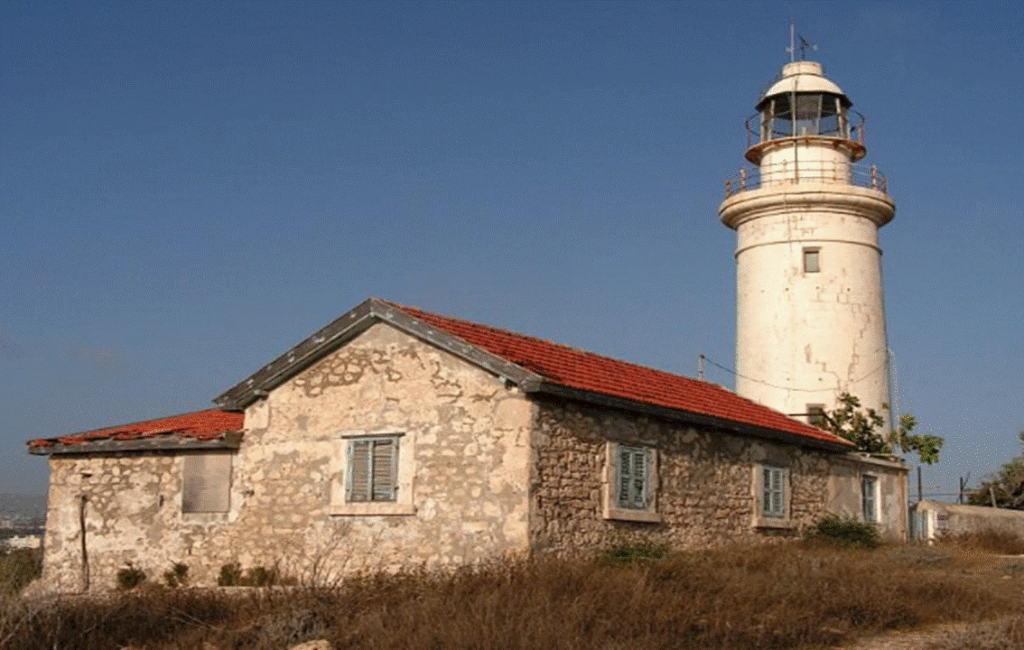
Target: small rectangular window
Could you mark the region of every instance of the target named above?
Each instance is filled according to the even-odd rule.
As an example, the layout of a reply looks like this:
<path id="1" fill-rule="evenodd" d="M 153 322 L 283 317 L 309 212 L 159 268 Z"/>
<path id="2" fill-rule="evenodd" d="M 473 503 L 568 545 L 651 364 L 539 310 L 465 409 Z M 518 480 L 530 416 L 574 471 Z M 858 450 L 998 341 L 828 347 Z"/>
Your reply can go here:
<path id="1" fill-rule="evenodd" d="M 618 507 L 623 508 L 643 510 L 647 508 L 650 470 L 650 453 L 648 449 L 642 447 L 620 446 L 618 464 Z"/>
<path id="2" fill-rule="evenodd" d="M 804 273 L 816 273 L 820 272 L 820 248 L 803 248 L 803 269 Z"/>
<path id="3" fill-rule="evenodd" d="M 762 517 L 785 518 L 784 469 L 772 467 L 763 467 L 762 472 Z"/>
<path id="4" fill-rule="evenodd" d="M 824 405 L 820 404 L 808 404 L 806 413 L 807 413 L 808 422 L 811 426 L 822 427 L 826 425 L 826 419 Z"/>
<path id="5" fill-rule="evenodd" d="M 224 512 L 229 510 L 231 466 L 231 453 L 201 453 L 184 455 L 182 459 L 183 484 L 182 491 L 182 513 L 201 513 Z"/>
<path id="6" fill-rule="evenodd" d="M 346 501 L 350 503 L 369 502 L 382 502 L 397 501 L 398 450 L 399 438 L 395 436 L 383 436 L 349 440 L 346 494 Z"/>
<path id="7" fill-rule="evenodd" d="M 863 516 L 865 522 L 870 523 L 877 523 L 878 518 L 877 511 L 877 500 L 876 496 L 877 484 L 877 480 L 875 476 L 865 475 L 862 478 L 862 494 Z"/>

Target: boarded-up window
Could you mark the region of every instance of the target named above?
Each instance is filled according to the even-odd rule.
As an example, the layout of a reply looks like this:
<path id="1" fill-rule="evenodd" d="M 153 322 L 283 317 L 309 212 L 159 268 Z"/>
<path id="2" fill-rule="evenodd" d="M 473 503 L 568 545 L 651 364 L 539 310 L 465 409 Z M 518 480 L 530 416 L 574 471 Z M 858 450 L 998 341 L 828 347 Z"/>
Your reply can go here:
<path id="1" fill-rule="evenodd" d="M 188 454 L 183 457 L 183 480 L 182 513 L 228 512 L 229 502 L 231 471 L 231 453 L 208 453 L 206 454 Z"/>
<path id="2" fill-rule="evenodd" d="M 381 436 L 356 439 L 349 441 L 346 498 L 347 502 L 390 501 L 397 501 L 397 481 L 399 436 Z"/>
<path id="3" fill-rule="evenodd" d="M 648 500 L 650 469 L 650 450 L 642 447 L 623 446 L 619 446 L 618 463 L 618 507 L 632 509 L 647 509 Z"/>
<path id="4" fill-rule="evenodd" d="M 785 518 L 785 489 L 784 484 L 785 470 L 781 468 L 765 467 L 762 470 L 762 513 L 763 517 L 780 518 Z"/>

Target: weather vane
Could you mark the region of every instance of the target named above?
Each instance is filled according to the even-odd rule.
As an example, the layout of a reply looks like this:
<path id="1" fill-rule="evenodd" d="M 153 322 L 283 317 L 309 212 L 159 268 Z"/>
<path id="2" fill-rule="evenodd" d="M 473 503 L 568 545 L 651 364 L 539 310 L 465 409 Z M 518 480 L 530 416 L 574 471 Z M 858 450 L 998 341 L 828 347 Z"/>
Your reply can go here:
<path id="1" fill-rule="evenodd" d="M 818 49 L 816 44 L 812 44 L 795 32 L 795 21 L 791 17 L 790 26 L 790 45 L 785 49 L 791 55 L 791 62 L 795 61 L 796 50 L 799 48 L 800 52 L 800 59 L 805 61 L 807 50 L 815 51 Z M 799 46 L 796 45 L 796 39 L 799 39 Z"/>

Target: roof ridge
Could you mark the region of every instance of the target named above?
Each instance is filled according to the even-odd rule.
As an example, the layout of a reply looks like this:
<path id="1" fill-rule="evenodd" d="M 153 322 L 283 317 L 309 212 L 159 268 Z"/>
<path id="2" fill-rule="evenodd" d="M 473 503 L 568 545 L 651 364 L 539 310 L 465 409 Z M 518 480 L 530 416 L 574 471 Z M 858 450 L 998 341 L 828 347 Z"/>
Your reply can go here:
<path id="1" fill-rule="evenodd" d="M 714 387 L 719 388 L 735 395 L 735 392 L 719 385 L 670 371 L 645 365 L 552 340 L 511 330 L 461 318 L 454 317 L 386 300 L 377 299 L 406 313 L 410 316 L 415 317 L 415 312 L 478 328 L 484 328 L 516 338 L 524 339 L 549 345 L 572 351 L 584 355 L 607 360 L 616 363 L 628 365 L 637 368 L 660 373 Z"/>

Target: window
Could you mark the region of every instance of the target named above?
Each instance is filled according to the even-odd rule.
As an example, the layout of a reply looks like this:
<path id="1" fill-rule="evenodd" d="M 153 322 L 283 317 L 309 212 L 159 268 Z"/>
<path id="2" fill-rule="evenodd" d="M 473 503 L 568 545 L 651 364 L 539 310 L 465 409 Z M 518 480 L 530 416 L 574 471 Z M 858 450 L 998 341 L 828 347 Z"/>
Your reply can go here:
<path id="1" fill-rule="evenodd" d="M 415 450 L 415 434 L 388 429 L 375 431 L 357 430 L 339 432 L 336 439 L 330 467 L 333 475 L 330 491 L 330 514 L 346 516 L 381 515 L 414 515 L 416 511 L 413 498 L 413 482 Z"/>
<path id="2" fill-rule="evenodd" d="M 352 503 L 375 501 L 396 501 L 397 484 L 398 436 L 393 436 L 349 440 L 348 449 L 348 465 L 346 495 L 346 501 Z"/>
<path id="3" fill-rule="evenodd" d="M 866 523 L 877 523 L 878 519 L 877 508 L 877 477 L 869 475 L 863 475 L 861 483 L 863 518 Z"/>
<path id="4" fill-rule="evenodd" d="M 803 269 L 804 273 L 816 273 L 820 272 L 820 248 L 803 248 Z"/>
<path id="5" fill-rule="evenodd" d="M 187 514 L 194 513 L 226 513 L 229 509 L 230 499 L 231 453 L 199 453 L 184 455 L 182 459 L 183 484 L 182 489 L 182 512 Z"/>
<path id="6" fill-rule="evenodd" d="M 654 447 L 644 445 L 608 442 L 606 449 L 605 496 L 604 515 L 605 519 L 614 519 L 645 522 L 659 522 L 660 518 L 656 511 L 657 474 L 657 452 Z"/>
<path id="7" fill-rule="evenodd" d="M 784 469 L 765 466 L 762 470 L 762 516 L 774 518 L 785 518 L 784 498 L 785 494 L 784 483 Z"/>
<path id="8" fill-rule="evenodd" d="M 824 407 L 822 404 L 808 404 L 806 409 L 808 425 L 819 427 L 826 425 L 826 417 Z"/>
<path id="9" fill-rule="evenodd" d="M 755 527 L 764 528 L 790 528 L 795 527 L 790 517 L 790 472 L 788 468 L 779 466 L 758 464 L 753 466 L 753 478 L 752 493 L 754 505 L 753 518 L 752 522 Z"/>
<path id="10" fill-rule="evenodd" d="M 617 486 L 618 494 L 617 499 L 618 507 L 641 510 L 646 509 L 647 504 L 649 477 L 649 464 L 650 450 L 640 447 L 635 447 L 620 445 L 618 455 L 618 477 Z"/>

